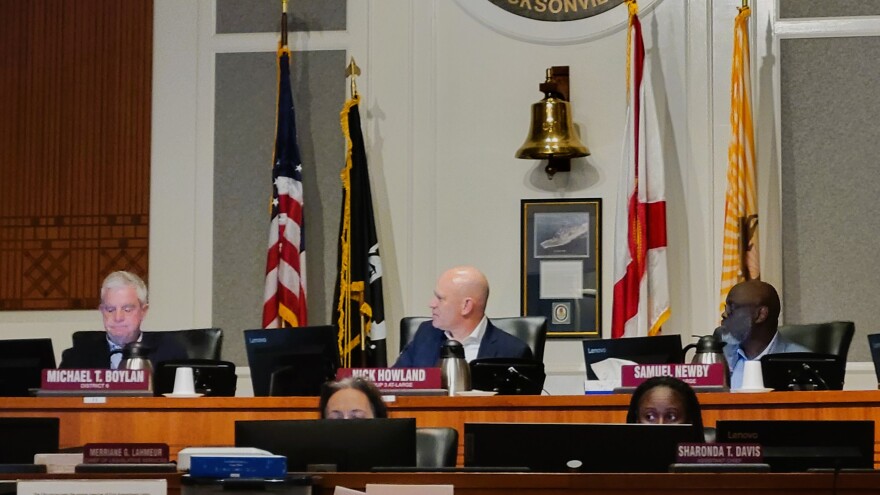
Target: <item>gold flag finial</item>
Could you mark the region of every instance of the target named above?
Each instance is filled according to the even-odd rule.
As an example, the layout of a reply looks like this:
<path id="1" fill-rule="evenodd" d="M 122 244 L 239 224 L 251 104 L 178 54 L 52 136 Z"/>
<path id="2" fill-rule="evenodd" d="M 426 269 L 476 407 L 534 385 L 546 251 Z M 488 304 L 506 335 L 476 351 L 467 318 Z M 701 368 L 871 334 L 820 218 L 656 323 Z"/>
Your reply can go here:
<path id="1" fill-rule="evenodd" d="M 288 22 L 287 18 L 288 4 L 288 0 L 281 0 L 282 7 L 281 26 L 281 31 L 280 48 L 287 47 L 288 43 Z"/>
<path id="2" fill-rule="evenodd" d="M 356 83 L 356 78 L 362 73 L 359 67 L 356 63 L 353 57 L 351 57 L 350 62 L 347 67 L 345 72 L 346 76 L 351 78 L 350 85 L 351 97 L 353 98 L 358 95 Z"/>

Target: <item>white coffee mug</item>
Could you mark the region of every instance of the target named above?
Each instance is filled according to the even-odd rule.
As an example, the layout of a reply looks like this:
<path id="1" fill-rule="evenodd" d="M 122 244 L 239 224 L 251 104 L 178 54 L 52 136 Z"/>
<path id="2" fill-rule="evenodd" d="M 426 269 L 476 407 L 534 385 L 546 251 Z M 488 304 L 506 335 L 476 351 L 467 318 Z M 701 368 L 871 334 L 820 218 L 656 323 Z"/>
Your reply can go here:
<path id="1" fill-rule="evenodd" d="M 765 388 L 764 385 L 761 363 L 758 359 L 744 362 L 742 389 L 761 389 Z"/>
<path id="2" fill-rule="evenodd" d="M 174 395 L 195 395 L 193 369 L 190 367 L 181 367 L 176 368 L 173 392 Z"/>

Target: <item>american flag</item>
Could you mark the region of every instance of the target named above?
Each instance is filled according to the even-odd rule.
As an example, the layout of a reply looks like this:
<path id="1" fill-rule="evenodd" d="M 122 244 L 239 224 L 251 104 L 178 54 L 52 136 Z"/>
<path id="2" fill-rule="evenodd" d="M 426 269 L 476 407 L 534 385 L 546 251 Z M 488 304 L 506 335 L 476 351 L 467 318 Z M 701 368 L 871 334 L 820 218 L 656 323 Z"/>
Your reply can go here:
<path id="1" fill-rule="evenodd" d="M 612 334 L 613 338 L 656 335 L 670 314 L 666 253 L 666 208 L 663 157 L 655 102 L 650 79 L 636 0 L 627 0 L 629 15 L 627 54 L 627 110 L 622 174 L 618 199 L 615 244 Z"/>
<path id="2" fill-rule="evenodd" d="M 304 237 L 302 164 L 296 138 L 296 129 L 289 67 L 290 49 L 283 45 L 278 51 L 279 89 L 275 147 L 273 162 L 273 190 L 263 310 L 263 328 L 275 328 L 286 326 L 305 326 L 307 322 L 306 300 L 305 245 Z"/>

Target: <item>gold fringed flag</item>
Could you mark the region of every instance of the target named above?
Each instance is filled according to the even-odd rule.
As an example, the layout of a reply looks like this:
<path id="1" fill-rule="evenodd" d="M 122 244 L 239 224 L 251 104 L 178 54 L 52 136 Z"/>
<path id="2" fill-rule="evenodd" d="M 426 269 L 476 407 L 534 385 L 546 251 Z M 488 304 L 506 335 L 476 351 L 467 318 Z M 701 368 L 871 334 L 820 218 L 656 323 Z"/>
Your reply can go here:
<path id="1" fill-rule="evenodd" d="M 750 56 L 748 30 L 749 7 L 741 7 L 735 21 L 731 89 L 731 107 L 730 120 L 732 132 L 728 150 L 729 165 L 727 174 L 728 184 L 725 202 L 724 236 L 722 250 L 721 289 L 720 299 L 722 310 L 729 290 L 739 282 L 760 278 L 758 242 L 758 216 L 755 171 L 755 152 L 751 102 Z"/>
<path id="2" fill-rule="evenodd" d="M 615 228 L 614 277 L 612 319 L 612 334 L 613 338 L 657 335 L 670 314 L 666 253 L 667 248 L 664 167 L 655 100 L 650 82 L 648 61 L 646 57 L 637 5 L 634 0 L 628 0 L 629 16 L 627 51 L 627 108 L 622 169 L 618 198 Z"/>
<path id="3" fill-rule="evenodd" d="M 303 202 L 302 165 L 296 137 L 296 127 L 289 67 L 290 49 L 283 43 L 278 52 L 278 71 L 279 75 L 276 135 L 272 172 L 273 188 L 262 323 L 264 328 L 307 326 Z"/>
<path id="4" fill-rule="evenodd" d="M 387 367 L 386 332 L 382 286 L 382 268 L 375 225 L 367 161 L 359 114 L 360 95 L 355 94 L 345 105 L 341 113 L 341 125 L 346 141 L 346 163 L 341 175 L 343 186 L 343 198 L 338 265 L 339 272 L 336 289 L 338 302 L 333 319 L 339 326 L 340 367 Z"/>

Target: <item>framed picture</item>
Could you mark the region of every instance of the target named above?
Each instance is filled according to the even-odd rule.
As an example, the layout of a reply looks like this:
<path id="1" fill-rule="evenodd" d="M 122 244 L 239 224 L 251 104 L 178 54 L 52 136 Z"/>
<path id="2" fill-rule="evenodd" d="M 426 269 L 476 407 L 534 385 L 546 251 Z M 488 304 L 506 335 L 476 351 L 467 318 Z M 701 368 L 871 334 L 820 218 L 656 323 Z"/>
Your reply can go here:
<path id="1" fill-rule="evenodd" d="M 559 338 L 586 337 L 600 337 L 601 330 L 601 198 L 589 199 L 525 199 L 521 201 L 521 308 L 522 316 L 546 316 L 548 323 L 548 337 Z"/>

